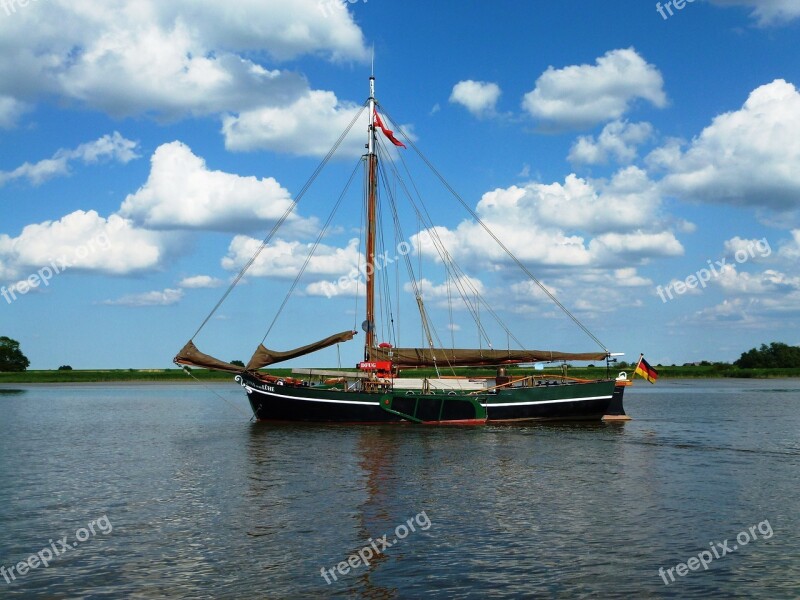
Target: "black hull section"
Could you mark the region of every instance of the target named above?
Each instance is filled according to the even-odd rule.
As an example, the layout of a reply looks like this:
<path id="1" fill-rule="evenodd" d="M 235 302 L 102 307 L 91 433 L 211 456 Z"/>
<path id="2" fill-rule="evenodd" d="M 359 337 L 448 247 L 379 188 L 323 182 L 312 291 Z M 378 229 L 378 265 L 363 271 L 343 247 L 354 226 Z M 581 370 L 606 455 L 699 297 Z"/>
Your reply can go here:
<path id="1" fill-rule="evenodd" d="M 608 408 L 606 415 L 616 417 L 627 417 L 623 405 L 623 398 L 625 387 L 624 385 L 619 385 L 615 388 L 612 400 Z"/>
<path id="2" fill-rule="evenodd" d="M 424 395 L 402 391 L 387 391 L 383 393 L 348 392 L 322 388 L 265 383 L 246 374 L 235 377 L 246 391 L 255 418 L 260 421 L 374 424 L 408 422 L 475 425 L 491 422 L 540 421 L 600 421 L 608 412 L 614 398 L 621 405 L 623 388 L 615 388 L 613 381 L 604 381 L 506 389 L 494 393 L 447 395 Z M 467 397 L 475 403 L 475 410 L 465 411 Z M 416 412 L 409 408 L 417 399 L 420 407 Z"/>

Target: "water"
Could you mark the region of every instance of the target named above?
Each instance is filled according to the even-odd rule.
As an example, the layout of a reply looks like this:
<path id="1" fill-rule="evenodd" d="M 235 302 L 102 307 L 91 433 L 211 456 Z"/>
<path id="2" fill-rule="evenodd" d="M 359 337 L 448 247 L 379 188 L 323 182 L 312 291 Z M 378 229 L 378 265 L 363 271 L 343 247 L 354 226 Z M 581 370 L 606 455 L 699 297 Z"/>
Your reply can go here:
<path id="1" fill-rule="evenodd" d="M 469 428 L 255 425 L 206 388 L 179 385 L 21 386 L 0 391 L 0 565 L 7 569 L 67 537 L 70 550 L 8 583 L 0 576 L 0 598 L 583 598 L 800 597 L 800 505 L 797 482 L 800 471 L 800 380 L 642 382 L 627 391 L 626 408 L 635 420 L 624 424 L 497 426 Z M 721 556 L 680 576 L 675 566 L 713 548 Z M 248 410 L 239 387 L 232 384 L 213 388 L 239 410 Z M 335 568 L 361 549 L 370 566 L 357 562 L 344 576 Z M 378 542 L 386 533 L 390 548 Z"/>

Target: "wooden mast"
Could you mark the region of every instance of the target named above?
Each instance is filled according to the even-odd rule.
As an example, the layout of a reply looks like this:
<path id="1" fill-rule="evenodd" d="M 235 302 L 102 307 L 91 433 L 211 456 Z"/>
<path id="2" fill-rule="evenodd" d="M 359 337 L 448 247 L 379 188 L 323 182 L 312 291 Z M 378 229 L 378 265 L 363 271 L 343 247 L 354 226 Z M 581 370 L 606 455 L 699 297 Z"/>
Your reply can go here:
<path id="1" fill-rule="evenodd" d="M 367 205 L 366 256 L 366 295 L 365 352 L 364 357 L 366 361 L 371 359 L 372 351 L 375 346 L 375 316 L 374 312 L 375 298 L 375 258 L 376 236 L 377 194 L 377 158 L 375 142 L 375 99 L 374 95 L 375 77 L 371 74 L 370 80 L 369 115 L 369 137 L 367 146 L 368 152 L 366 158 L 367 180 Z"/>

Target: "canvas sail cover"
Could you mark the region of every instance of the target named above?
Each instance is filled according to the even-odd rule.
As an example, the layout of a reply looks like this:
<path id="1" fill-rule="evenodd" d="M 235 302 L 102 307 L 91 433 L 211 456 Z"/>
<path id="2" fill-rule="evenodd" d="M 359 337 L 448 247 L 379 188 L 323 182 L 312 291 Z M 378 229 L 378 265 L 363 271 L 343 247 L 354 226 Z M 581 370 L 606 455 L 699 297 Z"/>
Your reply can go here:
<path id="1" fill-rule="evenodd" d="M 281 352 L 268 349 L 262 345 L 260 345 L 247 365 L 246 370 L 253 371 L 275 363 L 281 362 L 312 353 L 336 344 L 352 340 L 356 332 L 354 331 L 346 331 L 333 335 L 314 343 L 289 351 Z"/>
<path id="2" fill-rule="evenodd" d="M 228 372 L 239 373 L 243 371 L 243 368 L 215 358 L 199 351 L 192 341 L 189 341 L 173 360 L 177 364 Z"/>
<path id="3" fill-rule="evenodd" d="M 390 360 L 398 367 L 467 366 L 481 366 L 535 362 L 543 362 L 568 360 L 583 361 L 597 361 L 606 360 L 607 352 L 581 353 L 571 353 L 543 350 L 505 350 L 483 349 L 436 349 L 414 348 L 373 348 L 370 353 L 370 359 L 375 361 Z"/>

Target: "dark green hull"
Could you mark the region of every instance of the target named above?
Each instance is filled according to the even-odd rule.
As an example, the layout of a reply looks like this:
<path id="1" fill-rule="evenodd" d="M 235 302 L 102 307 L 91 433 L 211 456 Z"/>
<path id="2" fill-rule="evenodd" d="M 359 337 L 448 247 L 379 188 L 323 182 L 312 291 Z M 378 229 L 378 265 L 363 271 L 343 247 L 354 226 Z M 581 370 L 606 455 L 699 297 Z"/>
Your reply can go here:
<path id="1" fill-rule="evenodd" d="M 503 388 L 495 391 L 422 393 L 417 391 L 391 390 L 373 391 L 343 391 L 324 386 L 314 386 L 265 383 L 247 373 L 236 377 L 247 393 L 256 420 L 267 421 L 360 423 L 380 423 L 403 422 L 451 424 L 480 424 L 490 422 L 564 420 L 599 421 L 607 414 L 615 392 L 615 382 L 611 380 L 588 382 L 553 383 L 528 387 Z M 621 403 L 622 388 L 616 388 L 617 400 Z"/>

